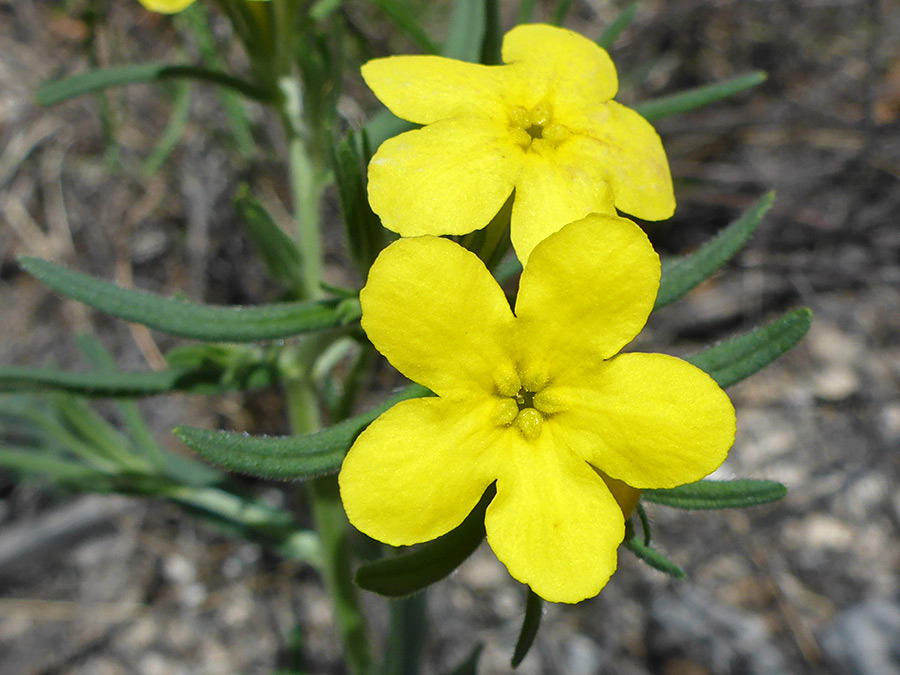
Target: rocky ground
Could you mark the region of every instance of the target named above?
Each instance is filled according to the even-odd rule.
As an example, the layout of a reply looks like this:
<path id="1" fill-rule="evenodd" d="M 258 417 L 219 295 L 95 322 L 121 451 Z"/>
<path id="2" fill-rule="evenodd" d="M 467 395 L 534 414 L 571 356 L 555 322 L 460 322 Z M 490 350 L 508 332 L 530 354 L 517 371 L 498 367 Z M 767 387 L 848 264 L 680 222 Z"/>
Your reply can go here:
<path id="1" fill-rule="evenodd" d="M 740 511 L 689 513 L 649 505 L 657 545 L 686 570 L 687 580 L 674 582 L 622 552 L 620 570 L 600 596 L 575 607 L 548 605 L 535 647 L 517 672 L 569 675 L 665 675 L 821 673 L 872 675 L 900 674 L 900 459 L 900 188 L 900 4 L 891 0 L 784 1 L 647 0 L 613 52 L 623 80 L 623 101 L 634 101 L 764 68 L 770 75 L 765 85 L 728 103 L 658 124 L 677 176 L 678 215 L 651 233 L 664 253 L 689 251 L 771 188 L 778 201 L 749 247 L 718 276 L 651 319 L 644 342 L 683 355 L 805 304 L 816 312 L 808 339 L 773 366 L 729 390 L 738 412 L 739 438 L 720 476 L 763 477 L 785 482 L 791 493 L 777 504 Z M 85 25 L 53 1 L 0 0 L 0 291 L 4 300 L 0 337 L 0 363 L 82 367 L 71 341 L 76 332 L 95 332 L 127 368 L 151 368 L 173 341 L 102 317 L 56 298 L 16 268 L 16 254 L 38 255 L 143 288 L 213 302 L 261 302 L 274 297 L 234 220 L 231 198 L 239 182 L 247 181 L 274 206 L 285 189 L 276 158 L 252 166 L 229 148 L 217 97 L 208 90 L 197 90 L 184 140 L 162 170 L 147 178 L 134 169 L 166 125 L 168 104 L 157 90 L 138 86 L 109 95 L 124 170 L 109 171 L 96 99 L 87 99 L 46 110 L 32 104 L 32 87 L 50 77 L 86 69 Z M 165 503 L 65 494 L 0 475 L 0 670 L 11 675 L 270 673 L 290 659 L 294 627 L 301 624 L 308 673 L 339 673 L 328 600 L 315 573 L 257 547 L 219 534 Z M 428 593 L 430 628 L 426 673 L 443 672 L 483 640 L 480 674 L 506 673 L 522 616 L 524 594 L 484 546 L 455 575 Z M 279 430 L 278 396 L 267 392 L 255 397 L 154 399 L 141 404 L 162 442 L 177 447 L 168 431 L 178 423 Z M 170 55 L 173 41 L 167 22 L 119 1 L 108 5 L 110 26 L 99 34 L 98 59 L 105 65 Z M 574 1 L 569 25 L 596 36 L 620 2 Z M 348 83 L 348 111 L 370 105 L 358 80 Z M 337 229 L 329 241 L 334 279 L 341 280 L 341 243 Z M 287 499 L 283 486 L 247 484 L 274 502 Z M 263 111 L 253 109 L 263 143 L 273 143 Z M 383 623 L 384 605 L 370 597 L 372 617 Z M 440 31 L 439 11 L 428 19 Z"/>

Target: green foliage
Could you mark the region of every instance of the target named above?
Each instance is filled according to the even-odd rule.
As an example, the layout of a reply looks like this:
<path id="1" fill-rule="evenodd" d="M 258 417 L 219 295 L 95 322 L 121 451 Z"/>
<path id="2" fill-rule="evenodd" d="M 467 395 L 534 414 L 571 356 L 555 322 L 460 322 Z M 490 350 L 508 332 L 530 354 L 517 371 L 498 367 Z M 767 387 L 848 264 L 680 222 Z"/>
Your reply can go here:
<path id="1" fill-rule="evenodd" d="M 427 395 L 427 390 L 419 385 L 411 385 L 402 391 L 369 411 L 319 431 L 300 436 L 278 437 L 263 437 L 188 427 L 179 427 L 173 433 L 187 445 L 210 461 L 229 470 L 259 477 L 284 480 L 310 478 L 338 471 L 345 454 L 361 431 L 377 417 L 399 401 Z"/>
<path id="2" fill-rule="evenodd" d="M 438 53 L 438 47 L 421 27 L 421 23 L 416 15 L 416 11 L 404 0 L 373 0 L 373 4 L 382 9 L 395 25 L 417 44 L 424 52 L 434 54 Z"/>
<path id="3" fill-rule="evenodd" d="M 529 588 L 526 603 L 524 619 L 511 661 L 511 667 L 517 668 L 528 653 L 537 635 L 543 613 L 543 600 Z"/>
<path id="4" fill-rule="evenodd" d="M 77 300 L 103 312 L 177 336 L 209 341 L 230 342 L 247 342 L 276 339 L 344 325 L 350 320 L 348 316 L 340 314 L 337 300 L 314 301 L 299 303 L 278 303 L 252 307 L 235 307 L 213 306 L 184 302 L 121 287 L 37 258 L 23 257 L 20 261 L 21 266 L 32 275 L 64 296 Z"/>
<path id="5" fill-rule="evenodd" d="M 81 373 L 64 371 L 54 368 L 0 367 L 0 391 L 64 391 L 88 397 L 123 398 L 149 397 L 175 391 L 198 394 L 212 394 L 235 390 L 253 389 L 276 383 L 279 378 L 277 359 L 279 350 L 233 345 L 199 345 L 172 350 L 167 357 L 171 367 L 165 370 L 148 372 L 125 372 L 117 370 L 97 370 Z"/>
<path id="6" fill-rule="evenodd" d="M 795 345 L 809 330 L 812 320 L 812 312 L 805 307 L 788 313 L 770 324 L 757 328 L 749 333 L 732 338 L 685 359 L 705 371 L 724 389 L 756 373 Z"/>
<path id="7" fill-rule="evenodd" d="M 683 570 L 672 562 L 661 553 L 644 542 L 642 538 L 631 533 L 626 535 L 623 545 L 640 559 L 653 568 L 677 579 L 682 579 L 685 575 Z"/>
<path id="8" fill-rule="evenodd" d="M 636 15 L 640 5 L 640 1 L 636 0 L 620 13 L 614 21 L 609 24 L 597 40 L 597 44 L 605 49 L 609 49 L 618 37 L 631 23 Z"/>
<path id="9" fill-rule="evenodd" d="M 331 150 L 331 163 L 336 179 L 338 195 L 342 211 L 350 254 L 361 276 L 365 277 L 369 268 L 386 244 L 389 238 L 388 232 L 382 227 L 380 219 L 374 213 L 369 205 L 366 188 L 366 169 L 372 154 L 367 134 L 365 130 L 357 134 L 352 131 Z"/>
<path id="10" fill-rule="evenodd" d="M 305 283 L 302 269 L 302 257 L 294 241 L 277 224 L 262 204 L 249 193 L 249 189 L 243 187 L 235 200 L 235 208 L 258 252 L 262 261 L 273 280 L 292 290 L 295 296 L 303 296 Z"/>
<path id="11" fill-rule="evenodd" d="M 731 97 L 765 82 L 767 75 L 760 70 L 752 73 L 727 80 L 723 82 L 699 87 L 679 93 L 667 96 L 637 105 L 634 109 L 646 119 L 651 122 L 667 117 L 692 111 Z"/>
<path id="12" fill-rule="evenodd" d="M 777 481 L 749 479 L 727 480 L 711 480 L 707 479 L 669 489 L 646 490 L 642 492 L 641 498 L 647 501 L 680 509 L 697 510 L 740 508 L 770 503 L 781 499 L 787 495 L 787 488 Z"/>
<path id="13" fill-rule="evenodd" d="M 694 253 L 684 257 L 663 262 L 662 275 L 654 309 L 658 309 L 667 305 L 682 297 L 711 275 L 735 255 L 746 243 L 758 227 L 763 218 L 770 208 L 774 199 L 774 192 L 768 192 L 739 218 L 728 226 Z"/>
<path id="14" fill-rule="evenodd" d="M 39 105 L 50 106 L 86 94 L 101 91 L 112 87 L 155 82 L 173 79 L 194 79 L 230 89 L 248 98 L 262 102 L 272 102 L 273 94 L 241 79 L 224 72 L 191 65 L 148 63 L 122 66 L 94 70 L 46 83 L 39 88 L 36 94 L 36 100 Z"/>
<path id="15" fill-rule="evenodd" d="M 479 503 L 460 525 L 450 532 L 434 540 L 415 546 L 411 551 L 363 565 L 356 573 L 356 582 L 360 587 L 388 597 L 404 597 L 418 592 L 449 575 L 473 553 L 485 536 L 484 523 L 485 512 L 496 491 L 492 485 L 485 493 Z"/>

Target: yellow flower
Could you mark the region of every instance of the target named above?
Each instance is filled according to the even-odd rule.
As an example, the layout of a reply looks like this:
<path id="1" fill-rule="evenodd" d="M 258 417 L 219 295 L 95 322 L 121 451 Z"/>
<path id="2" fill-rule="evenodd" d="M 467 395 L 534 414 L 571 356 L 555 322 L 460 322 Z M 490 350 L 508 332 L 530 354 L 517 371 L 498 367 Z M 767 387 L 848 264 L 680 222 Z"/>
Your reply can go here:
<path id="1" fill-rule="evenodd" d="M 511 226 L 512 244 L 523 263 L 537 243 L 566 224 L 592 213 L 616 214 L 615 208 L 642 219 L 661 220 L 673 215 L 675 203 L 668 163 L 659 137 L 650 124 L 637 113 L 612 100 L 618 89 L 616 70 L 606 51 L 582 36 L 565 29 L 539 24 L 518 26 L 505 35 L 502 48 L 503 66 L 485 66 L 434 56 L 404 56 L 375 59 L 361 68 L 366 83 L 396 116 L 424 126 L 383 142 L 369 165 L 369 200 L 386 227 L 404 236 L 464 234 L 486 226 L 515 189 Z"/>
<path id="2" fill-rule="evenodd" d="M 194 0 L 138 0 L 142 5 L 149 10 L 160 13 L 170 14 L 177 13 L 183 10 L 194 2 Z"/>
<path id="3" fill-rule="evenodd" d="M 148 10 L 160 13 L 168 14 L 172 14 L 180 12 L 195 2 L 195 0 L 138 0 Z"/>
<path id="4" fill-rule="evenodd" d="M 503 292 L 477 257 L 450 240 L 428 236 L 397 240 L 380 254 L 361 293 L 363 328 L 376 348 L 404 375 L 432 390 L 438 396 L 399 402 L 370 425 L 357 439 L 345 459 L 339 477 L 342 499 L 350 522 L 367 535 L 392 545 L 407 545 L 434 539 L 459 525 L 495 480 L 497 490 L 484 518 L 489 544 L 512 575 L 549 601 L 576 602 L 598 594 L 616 568 L 616 551 L 624 536 L 624 517 L 602 475 L 636 489 L 667 488 L 703 478 L 722 463 L 735 437 L 735 413 L 728 397 L 706 373 L 682 360 L 664 354 L 616 353 L 641 331 L 654 304 L 660 275 L 660 261 L 640 227 L 617 216 L 591 215 L 560 230 L 535 247 L 522 275 L 514 315 Z"/>

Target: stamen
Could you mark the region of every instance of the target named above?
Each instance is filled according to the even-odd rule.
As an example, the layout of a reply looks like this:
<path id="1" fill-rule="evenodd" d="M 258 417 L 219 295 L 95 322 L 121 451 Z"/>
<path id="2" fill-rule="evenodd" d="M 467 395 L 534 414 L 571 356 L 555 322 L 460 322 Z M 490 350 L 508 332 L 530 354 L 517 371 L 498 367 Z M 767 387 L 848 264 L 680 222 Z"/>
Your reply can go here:
<path id="1" fill-rule="evenodd" d="M 538 411 L 533 408 L 525 408 L 519 412 L 515 420 L 517 426 L 527 440 L 536 440 L 540 434 L 543 420 L 542 416 Z"/>
<path id="2" fill-rule="evenodd" d="M 498 399 L 497 405 L 494 411 L 492 419 L 497 426 L 508 426 L 514 421 L 519 413 L 519 408 L 514 400 L 510 398 Z"/>
<path id="3" fill-rule="evenodd" d="M 511 367 L 502 367 L 495 372 L 494 379 L 497 394 L 504 397 L 515 397 L 522 387 L 520 379 L 515 370 Z"/>
<path id="4" fill-rule="evenodd" d="M 533 397 L 533 405 L 537 410 L 546 415 L 550 415 L 564 411 L 566 408 L 564 400 L 557 394 L 552 389 L 545 389 L 536 393 Z"/>

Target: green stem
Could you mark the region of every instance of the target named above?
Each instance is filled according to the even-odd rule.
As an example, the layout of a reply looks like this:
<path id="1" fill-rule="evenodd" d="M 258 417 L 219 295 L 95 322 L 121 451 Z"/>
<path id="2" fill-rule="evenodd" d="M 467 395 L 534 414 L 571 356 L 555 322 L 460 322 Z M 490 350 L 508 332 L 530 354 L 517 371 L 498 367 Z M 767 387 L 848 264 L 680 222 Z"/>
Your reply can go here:
<path id="1" fill-rule="evenodd" d="M 305 141 L 306 133 L 303 116 L 302 91 L 300 83 L 292 73 L 281 77 L 278 84 L 283 96 L 282 115 L 287 141 L 288 165 L 297 239 L 301 256 L 301 272 L 306 297 L 311 298 L 321 297 L 323 293 L 321 286 L 322 276 L 322 252 L 319 222 L 320 216 L 320 204 L 323 188 L 321 173 Z"/>
<path id="2" fill-rule="evenodd" d="M 321 544 L 321 569 L 334 604 L 335 618 L 341 637 L 347 670 L 352 675 L 362 675 L 370 670 L 371 660 L 364 619 L 358 600 L 351 565 L 351 553 L 348 539 L 350 528 L 340 500 L 337 476 L 325 476 L 305 482 L 316 529 L 319 535 Z M 289 415 L 294 433 L 304 433 L 320 428 L 319 403 L 311 382 L 308 378 L 295 378 L 285 383 Z"/>
<path id="3" fill-rule="evenodd" d="M 297 241 L 301 255 L 301 274 L 306 297 L 312 299 L 322 297 L 322 251 L 320 225 L 320 204 L 326 176 L 321 153 L 316 151 L 313 134 L 322 130 L 310 129 L 304 114 L 304 92 L 294 65 L 296 42 L 296 0 L 273 0 L 272 11 L 275 23 L 274 37 L 276 44 L 272 65 L 277 73 L 277 84 L 281 95 L 280 112 L 287 139 L 287 157 Z M 353 578 L 349 540 L 350 528 L 340 498 L 336 476 L 324 476 L 304 483 L 321 545 L 321 570 L 333 603 L 347 669 L 350 675 L 363 675 L 370 671 L 371 660 L 364 619 L 358 600 Z M 309 338 L 297 345 L 293 367 L 286 372 L 284 382 L 288 413 L 293 433 L 298 434 L 313 432 L 321 428 L 320 403 L 312 378 L 312 365 L 321 350 L 316 338 Z"/>

